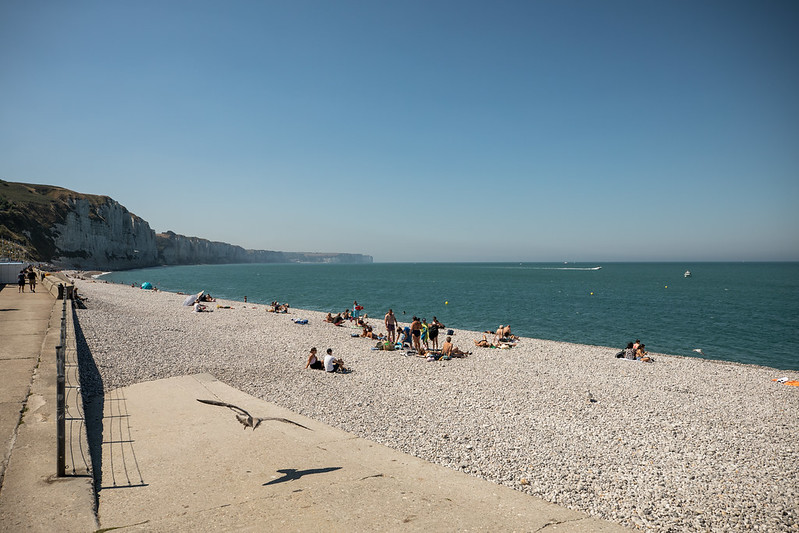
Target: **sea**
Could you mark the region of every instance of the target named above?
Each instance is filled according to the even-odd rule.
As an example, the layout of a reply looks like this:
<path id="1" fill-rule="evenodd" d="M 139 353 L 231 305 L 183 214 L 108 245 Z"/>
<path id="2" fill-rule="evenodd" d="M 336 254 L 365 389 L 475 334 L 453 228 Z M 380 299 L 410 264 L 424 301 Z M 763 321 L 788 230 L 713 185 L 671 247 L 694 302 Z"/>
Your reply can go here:
<path id="1" fill-rule="evenodd" d="M 766 366 L 784 370 L 799 370 L 799 263 L 672 263 L 383 263 L 361 264 L 257 264 L 172 266 L 105 273 L 100 279 L 139 286 L 146 281 L 162 290 L 187 293 L 207 292 L 219 298 L 265 304 L 277 301 L 295 308 L 338 313 L 358 302 L 369 316 L 380 321 L 390 307 L 403 323 L 415 316 L 432 320 L 434 316 L 447 327 L 477 331 L 495 330 L 499 325 L 510 325 L 515 335 L 576 343 L 620 348 L 639 338 L 650 352 L 697 357 Z"/>

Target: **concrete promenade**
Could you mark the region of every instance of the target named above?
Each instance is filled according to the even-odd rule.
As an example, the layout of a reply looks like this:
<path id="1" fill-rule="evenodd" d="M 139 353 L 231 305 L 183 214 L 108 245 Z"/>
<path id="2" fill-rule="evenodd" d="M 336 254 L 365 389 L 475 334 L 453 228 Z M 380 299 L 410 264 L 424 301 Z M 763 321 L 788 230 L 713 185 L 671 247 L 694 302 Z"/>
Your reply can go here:
<path id="1" fill-rule="evenodd" d="M 136 531 L 533 531 L 602 532 L 625 531 L 621 526 L 571 511 L 511 489 L 417 459 L 286 410 L 231 388 L 207 373 L 148 382 L 104 393 L 102 419 L 102 462 L 99 466 L 97 515 L 91 478 L 85 475 L 55 478 L 55 347 L 58 342 L 61 303 L 45 292 L 18 294 L 16 285 L 0 289 L 0 435 L 3 441 L 2 485 L 0 489 L 0 531 L 91 531 L 115 528 Z M 259 417 L 285 417 L 310 429 L 275 421 L 264 421 L 257 430 L 244 429 L 228 408 L 200 404 L 198 398 L 232 403 Z"/>
<path id="2" fill-rule="evenodd" d="M 62 301 L 56 300 L 41 283 L 35 294 L 27 286 L 24 293 L 19 293 L 17 285 L 6 285 L 0 288 L 0 403 L 0 439 L 2 443 L 2 462 L 0 466 L 0 531 L 94 531 L 97 525 L 94 509 L 94 490 L 84 467 L 78 475 L 56 478 L 56 365 L 55 348 L 60 341 Z"/>

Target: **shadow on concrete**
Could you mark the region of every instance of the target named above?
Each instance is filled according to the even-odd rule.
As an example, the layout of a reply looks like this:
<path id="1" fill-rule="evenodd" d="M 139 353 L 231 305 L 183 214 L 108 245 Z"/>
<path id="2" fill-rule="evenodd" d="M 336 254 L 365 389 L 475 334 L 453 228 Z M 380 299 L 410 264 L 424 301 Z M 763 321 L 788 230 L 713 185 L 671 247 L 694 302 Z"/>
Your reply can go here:
<path id="1" fill-rule="evenodd" d="M 102 455 L 104 394 L 102 378 L 81 328 L 77 314 L 74 314 L 74 321 L 75 335 L 81 393 L 83 400 L 83 409 L 85 420 L 87 438 L 92 467 L 92 473 L 95 490 L 95 509 L 98 503 L 98 492 L 102 484 Z"/>
<path id="2" fill-rule="evenodd" d="M 271 481 L 263 484 L 265 486 L 291 481 L 299 479 L 306 475 L 326 473 L 341 469 L 343 467 L 328 467 L 326 468 L 320 468 L 304 470 L 297 470 L 292 468 L 286 469 L 280 469 L 276 472 L 284 473 L 283 477 Z"/>

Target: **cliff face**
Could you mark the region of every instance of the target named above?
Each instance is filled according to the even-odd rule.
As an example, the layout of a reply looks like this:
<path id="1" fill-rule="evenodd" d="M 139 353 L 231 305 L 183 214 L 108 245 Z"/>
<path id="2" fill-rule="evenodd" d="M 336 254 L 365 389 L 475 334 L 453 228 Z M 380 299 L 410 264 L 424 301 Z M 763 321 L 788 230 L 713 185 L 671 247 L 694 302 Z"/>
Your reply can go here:
<path id="1" fill-rule="evenodd" d="M 118 270 L 153 266 L 159 263 L 155 235 L 148 223 L 130 212 L 117 202 L 109 198 L 105 203 L 94 206 L 86 198 L 71 198 L 69 202 L 72 209 L 67 213 L 63 224 L 56 224 L 52 227 L 57 234 L 56 242 L 58 251 L 52 262 L 57 265 L 104 270 Z"/>
<path id="2" fill-rule="evenodd" d="M 88 195 L 53 186 L 5 182 L 0 179 L 0 237 L 27 251 L 27 261 L 48 262 L 60 267 L 105 270 L 145 267 L 158 264 L 154 233 L 147 223 L 107 196 Z"/>
<path id="3" fill-rule="evenodd" d="M 319 263 L 370 263 L 374 261 L 371 256 L 359 254 L 289 252 L 262 250 L 248 250 L 241 247 L 226 243 L 210 241 L 195 237 L 187 237 L 170 231 L 156 235 L 159 261 L 165 265 L 206 264 L 254 263 L 283 263 L 296 262 Z"/>
<path id="4" fill-rule="evenodd" d="M 357 254 L 285 252 L 262 250 L 248 250 L 231 244 L 184 236 L 169 232 L 156 235 L 147 222 L 130 212 L 123 206 L 107 196 L 86 195 L 58 187 L 6 182 L 0 179 L 0 246 L 0 254 L 5 249 L 23 249 L 27 251 L 26 261 L 48 262 L 63 268 L 76 268 L 88 270 L 120 270 L 161 265 L 252 263 L 315 262 L 344 263 L 371 263 L 373 257 Z"/>
<path id="5" fill-rule="evenodd" d="M 209 241 L 204 239 L 179 235 L 170 231 L 156 235 L 159 257 L 162 263 L 166 265 L 209 264 L 239 263 L 246 262 L 246 252 L 243 248 L 225 243 Z"/>

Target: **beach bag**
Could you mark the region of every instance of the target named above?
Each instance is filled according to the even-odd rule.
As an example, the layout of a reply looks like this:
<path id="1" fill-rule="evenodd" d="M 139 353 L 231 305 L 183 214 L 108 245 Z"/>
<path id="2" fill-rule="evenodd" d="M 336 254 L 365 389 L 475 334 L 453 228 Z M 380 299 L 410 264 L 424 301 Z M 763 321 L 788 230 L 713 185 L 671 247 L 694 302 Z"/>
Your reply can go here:
<path id="1" fill-rule="evenodd" d="M 451 336 L 455 334 L 454 330 L 450 329 L 447 331 L 447 335 Z"/>

